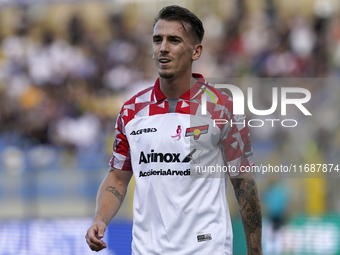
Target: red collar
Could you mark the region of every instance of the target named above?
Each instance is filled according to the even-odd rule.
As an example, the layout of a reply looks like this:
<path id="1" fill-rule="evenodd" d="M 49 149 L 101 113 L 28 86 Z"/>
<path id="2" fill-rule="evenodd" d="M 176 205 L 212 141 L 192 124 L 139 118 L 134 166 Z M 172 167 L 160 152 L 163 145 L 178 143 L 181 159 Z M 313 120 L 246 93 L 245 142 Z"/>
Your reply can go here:
<path id="1" fill-rule="evenodd" d="M 180 96 L 180 98 L 187 100 L 190 100 L 197 96 L 197 95 L 200 91 L 200 88 L 206 83 L 203 76 L 202 75 L 197 73 L 193 73 L 192 76 L 193 78 L 197 79 L 197 81 L 195 85 L 190 89 Z M 154 86 L 154 90 L 156 101 L 158 102 L 167 98 L 161 91 L 160 89 L 159 78 L 158 78 L 155 83 Z"/>

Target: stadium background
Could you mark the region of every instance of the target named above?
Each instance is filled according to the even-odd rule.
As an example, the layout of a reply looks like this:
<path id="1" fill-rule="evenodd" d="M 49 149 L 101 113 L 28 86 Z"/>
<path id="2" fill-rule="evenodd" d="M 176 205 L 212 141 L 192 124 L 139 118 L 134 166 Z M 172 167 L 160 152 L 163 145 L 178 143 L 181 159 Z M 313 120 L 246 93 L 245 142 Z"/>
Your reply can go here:
<path id="1" fill-rule="evenodd" d="M 313 115 L 312 119 L 299 119 L 299 129 L 251 129 L 255 161 L 274 165 L 294 163 L 340 163 L 339 95 L 340 53 L 340 2 L 335 0 L 213 0 L 209 1 L 197 0 L 169 1 L 141 0 L 84 1 L 0 0 L 0 255 L 92 254 L 85 242 L 84 236 L 94 212 L 96 191 L 107 171 L 107 165 L 111 152 L 115 119 L 124 101 L 139 90 L 154 83 L 156 74 L 151 57 L 152 20 L 162 6 L 179 4 L 195 12 L 203 21 L 206 32 L 203 58 L 196 63 L 194 71 L 203 73 L 206 77 L 254 79 L 259 78 L 286 78 L 319 81 L 311 90 L 313 100 L 309 106 Z M 258 180 L 263 207 L 263 245 L 265 254 L 340 254 L 340 180 L 335 174 L 332 179 L 318 174 L 317 178 L 282 178 L 261 175 Z M 132 191 L 131 186 L 120 212 L 109 226 L 106 237 L 109 247 L 100 254 L 129 254 L 131 235 L 131 216 Z M 233 193 L 230 189 L 228 195 L 233 223 L 235 254 L 244 254 L 245 248 L 241 225 Z M 259 81 L 258 101 L 269 103 Z"/>

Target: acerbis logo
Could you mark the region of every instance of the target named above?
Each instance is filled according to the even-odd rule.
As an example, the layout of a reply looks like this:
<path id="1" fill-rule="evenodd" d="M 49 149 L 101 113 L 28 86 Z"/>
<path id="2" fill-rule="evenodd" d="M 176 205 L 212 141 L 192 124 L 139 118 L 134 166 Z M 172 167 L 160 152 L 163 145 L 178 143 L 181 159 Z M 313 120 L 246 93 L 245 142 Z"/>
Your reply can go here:
<path id="1" fill-rule="evenodd" d="M 129 134 L 132 135 L 139 135 L 145 133 L 155 132 L 158 130 L 155 128 L 143 128 L 145 129 L 141 129 L 136 131 L 133 131 Z"/>
<path id="2" fill-rule="evenodd" d="M 198 157 L 201 153 L 204 150 L 197 149 L 193 149 L 189 154 L 185 156 L 183 160 L 181 161 L 180 157 L 180 153 L 164 153 L 166 154 L 160 153 L 155 153 L 153 149 L 152 148 L 151 153 L 150 153 L 145 154 L 142 150 L 140 154 L 139 164 L 144 163 L 160 162 L 171 163 L 181 163 L 179 162 L 186 163 L 192 161 L 195 163 L 200 163 Z"/>

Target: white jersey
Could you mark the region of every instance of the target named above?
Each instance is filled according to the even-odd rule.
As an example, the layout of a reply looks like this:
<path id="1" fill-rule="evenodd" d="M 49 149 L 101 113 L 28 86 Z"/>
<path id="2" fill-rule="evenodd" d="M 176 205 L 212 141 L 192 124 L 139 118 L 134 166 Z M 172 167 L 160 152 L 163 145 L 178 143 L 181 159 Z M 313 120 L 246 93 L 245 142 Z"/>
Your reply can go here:
<path id="1" fill-rule="evenodd" d="M 178 99 L 167 99 L 160 90 L 158 79 L 155 85 L 139 93 L 125 103 L 117 120 L 113 157 L 110 162 L 111 167 L 134 172 L 136 182 L 133 205 L 133 231 L 132 254 L 137 255 L 166 254 L 189 255 L 197 254 L 222 255 L 232 254 L 232 228 L 226 195 L 228 176 L 239 174 L 240 166 L 253 166 L 252 152 L 249 136 L 249 130 L 246 124 L 235 124 L 231 127 L 232 111 L 232 100 L 227 94 L 206 83 L 201 75 L 193 74 L 198 80 L 195 86 Z M 220 102 L 216 104 L 207 96 L 207 115 L 201 115 L 201 96 L 207 91 L 213 93 Z M 214 126 L 213 119 L 226 119 L 227 124 Z M 226 166 L 233 170 L 226 174 Z M 221 171 L 217 175 L 211 171 Z"/>

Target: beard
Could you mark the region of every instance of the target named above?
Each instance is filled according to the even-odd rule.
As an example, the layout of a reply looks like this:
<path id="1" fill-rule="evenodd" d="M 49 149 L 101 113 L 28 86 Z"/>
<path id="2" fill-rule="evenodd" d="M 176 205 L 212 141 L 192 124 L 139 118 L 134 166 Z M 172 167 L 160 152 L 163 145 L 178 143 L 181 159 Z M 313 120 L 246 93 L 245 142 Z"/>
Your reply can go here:
<path id="1" fill-rule="evenodd" d="M 174 77 L 174 73 L 165 73 L 159 72 L 159 76 L 162 78 L 166 79 L 170 79 Z"/>

